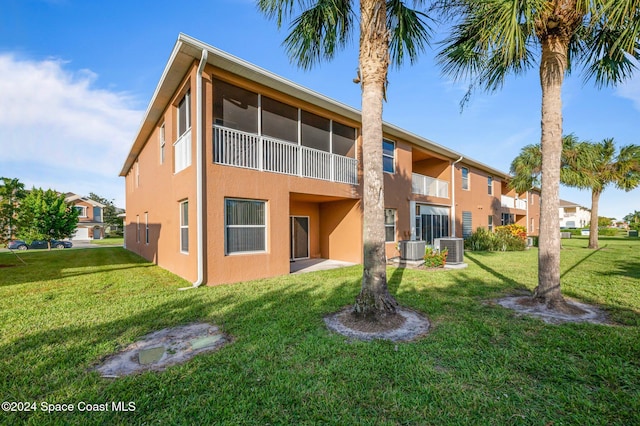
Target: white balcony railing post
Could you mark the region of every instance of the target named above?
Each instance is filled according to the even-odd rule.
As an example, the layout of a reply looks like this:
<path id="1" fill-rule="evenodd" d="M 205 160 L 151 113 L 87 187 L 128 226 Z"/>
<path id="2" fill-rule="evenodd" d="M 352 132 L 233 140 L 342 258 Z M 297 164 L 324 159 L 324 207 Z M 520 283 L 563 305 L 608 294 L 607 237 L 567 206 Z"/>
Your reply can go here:
<path id="1" fill-rule="evenodd" d="M 449 192 L 448 190 L 449 182 L 427 176 L 421 175 L 413 172 L 412 177 L 412 192 L 416 194 L 445 198 L 449 198 Z"/>
<path id="2" fill-rule="evenodd" d="M 293 143 L 227 128 L 222 126 L 214 125 L 213 158 L 215 163 L 231 166 L 331 181 L 357 185 L 357 171 L 358 163 L 356 159 L 342 156 L 323 151 L 297 145 Z"/>

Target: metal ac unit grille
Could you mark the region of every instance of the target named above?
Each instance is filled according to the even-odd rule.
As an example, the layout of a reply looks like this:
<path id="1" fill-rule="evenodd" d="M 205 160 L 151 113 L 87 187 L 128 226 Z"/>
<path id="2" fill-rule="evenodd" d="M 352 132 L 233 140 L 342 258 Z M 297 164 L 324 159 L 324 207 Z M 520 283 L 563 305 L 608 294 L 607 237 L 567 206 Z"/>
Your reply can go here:
<path id="1" fill-rule="evenodd" d="M 440 238 L 434 240 L 434 245 L 437 250 L 444 250 L 445 248 L 448 250 L 447 259 L 447 263 L 462 263 L 464 260 L 464 240 L 461 238 Z"/>
<path id="2" fill-rule="evenodd" d="M 401 260 L 423 260 L 425 253 L 426 241 L 400 241 Z"/>

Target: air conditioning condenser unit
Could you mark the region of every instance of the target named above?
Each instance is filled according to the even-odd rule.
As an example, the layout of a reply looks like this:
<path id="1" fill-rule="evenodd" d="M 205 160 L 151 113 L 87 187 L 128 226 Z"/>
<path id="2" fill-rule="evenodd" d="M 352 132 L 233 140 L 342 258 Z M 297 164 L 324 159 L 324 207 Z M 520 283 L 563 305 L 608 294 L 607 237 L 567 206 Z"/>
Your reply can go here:
<path id="1" fill-rule="evenodd" d="M 451 238 L 438 238 L 434 240 L 434 249 L 441 251 L 446 248 L 448 251 L 446 262 L 451 264 L 464 263 L 464 240 L 461 238 Z"/>
<path id="2" fill-rule="evenodd" d="M 400 241 L 400 256 L 402 260 L 407 260 L 414 261 L 423 260 L 425 254 L 426 242 L 417 240 L 413 241 L 405 240 L 407 241 Z"/>

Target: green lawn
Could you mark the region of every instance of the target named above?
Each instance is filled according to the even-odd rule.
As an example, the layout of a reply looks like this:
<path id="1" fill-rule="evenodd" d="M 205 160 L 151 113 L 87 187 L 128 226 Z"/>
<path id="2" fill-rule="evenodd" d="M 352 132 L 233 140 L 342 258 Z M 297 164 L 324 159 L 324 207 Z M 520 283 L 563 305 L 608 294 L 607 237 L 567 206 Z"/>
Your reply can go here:
<path id="1" fill-rule="evenodd" d="M 124 243 L 124 238 L 122 237 L 115 237 L 111 238 L 107 238 L 95 240 L 91 240 L 92 245 L 93 244 L 100 245 L 123 245 Z"/>
<path id="2" fill-rule="evenodd" d="M 640 425 L 640 240 L 603 237 L 600 251 L 586 250 L 587 239 L 563 240 L 562 267 L 564 295 L 602 306 L 616 326 L 584 324 L 548 325 L 539 320 L 523 317 L 490 302 L 495 297 L 534 288 L 536 281 L 536 250 L 514 253 L 466 253 L 467 270 L 430 272 L 389 268 L 390 289 L 401 304 L 426 313 L 434 326 L 430 334 L 417 342 L 397 344 L 383 341 L 353 342 L 327 331 L 321 317 L 353 302 L 359 288 L 360 266 L 188 291 L 177 290 L 190 284 L 120 248 L 109 248 L 20 253 L 29 266 L 0 267 L 0 394 L 2 401 L 36 402 L 36 413 L 0 413 L 1 424 L 313 424 L 592 425 Z M 233 344 L 160 373 L 147 373 L 115 380 L 104 379 L 89 370 L 105 357 L 153 330 L 204 320 L 221 326 L 233 339 Z M 65 404 L 125 402 L 135 402 L 135 412 L 42 412 L 42 402 Z M 0 253 L 0 265 L 21 265 L 12 253 Z"/>

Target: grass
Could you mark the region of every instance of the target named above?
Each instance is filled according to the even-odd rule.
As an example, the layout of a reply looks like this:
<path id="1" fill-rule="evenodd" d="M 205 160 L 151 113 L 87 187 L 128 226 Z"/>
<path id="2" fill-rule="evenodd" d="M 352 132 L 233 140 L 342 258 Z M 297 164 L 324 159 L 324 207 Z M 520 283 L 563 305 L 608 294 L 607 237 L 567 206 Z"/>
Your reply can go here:
<path id="1" fill-rule="evenodd" d="M 124 238 L 122 237 L 107 237 L 107 238 L 95 240 L 91 240 L 91 243 L 97 245 L 123 245 L 124 243 Z"/>
<path id="2" fill-rule="evenodd" d="M 383 341 L 353 342 L 327 331 L 321 317 L 353 302 L 359 290 L 360 268 L 356 267 L 177 292 L 188 283 L 121 248 L 109 248 L 20 253 L 29 266 L 0 267 L 0 395 L 3 401 L 36 401 L 38 411 L 0 414 L 0 424 L 366 424 L 428 424 L 623 425 L 640 423 L 640 240 L 602 238 L 600 251 L 586 250 L 587 239 L 563 240 L 562 269 L 564 295 L 602 306 L 616 326 L 584 324 L 549 325 L 494 305 L 492 299 L 536 286 L 536 250 L 507 253 L 466 253 L 467 270 L 433 272 L 388 268 L 389 288 L 401 304 L 426 313 L 434 326 L 430 334 L 417 342 L 397 344 Z M 147 373 L 115 380 L 102 379 L 90 369 L 105 357 L 153 330 L 204 320 L 221 326 L 233 339 L 233 344 L 160 373 Z M 135 412 L 79 412 L 78 403 L 135 402 Z M 75 404 L 75 412 L 46 413 L 41 410 L 41 402 Z M 11 253 L 0 253 L 0 266 L 21 264 Z"/>

